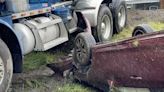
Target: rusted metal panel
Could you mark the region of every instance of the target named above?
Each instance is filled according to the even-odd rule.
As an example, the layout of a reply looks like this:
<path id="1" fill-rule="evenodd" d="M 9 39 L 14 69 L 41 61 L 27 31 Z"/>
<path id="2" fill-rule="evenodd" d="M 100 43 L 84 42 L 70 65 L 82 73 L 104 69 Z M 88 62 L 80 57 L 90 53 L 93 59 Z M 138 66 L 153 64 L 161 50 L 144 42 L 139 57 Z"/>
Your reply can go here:
<path id="1" fill-rule="evenodd" d="M 88 80 L 93 82 L 95 81 L 99 83 L 109 83 L 106 81 L 114 81 L 114 84 L 119 86 L 140 87 L 164 87 L 164 71 L 163 73 L 164 67 L 164 32 L 156 32 L 158 33 L 154 33 L 146 35 L 128 39 L 120 42 L 107 44 L 101 44 L 97 45 L 92 48 L 92 63 L 90 68 L 87 74 L 87 78 Z"/>

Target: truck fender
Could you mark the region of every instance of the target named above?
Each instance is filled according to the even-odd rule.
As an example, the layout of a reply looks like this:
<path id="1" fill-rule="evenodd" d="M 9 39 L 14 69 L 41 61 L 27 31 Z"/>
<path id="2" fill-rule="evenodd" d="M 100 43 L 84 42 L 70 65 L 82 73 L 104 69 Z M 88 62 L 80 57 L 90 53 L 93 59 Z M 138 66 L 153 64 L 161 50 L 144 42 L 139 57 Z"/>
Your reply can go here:
<path id="1" fill-rule="evenodd" d="M 20 73 L 22 72 L 23 58 L 22 52 L 21 45 L 18 39 L 18 37 L 15 33 L 15 31 L 12 27 L 11 25 L 10 25 L 6 22 L 1 19 L 0 20 L 0 28 L 2 28 L 0 31 L 0 35 L 2 40 L 5 42 L 9 49 L 11 53 L 13 62 L 13 72 L 16 73 Z"/>
<path id="2" fill-rule="evenodd" d="M 77 27 L 82 30 L 79 31 L 83 30 L 81 31 L 87 32 L 91 34 L 92 34 L 91 29 L 90 23 L 89 22 L 87 18 L 80 12 L 76 12 L 77 18 L 78 19 L 77 23 Z"/>
<path id="3" fill-rule="evenodd" d="M 105 0 L 81 0 L 77 1 L 77 3 L 75 5 L 75 11 L 82 12 L 82 13 L 89 21 L 92 27 L 98 26 L 97 25 L 97 19 L 100 6 L 103 2 Z"/>

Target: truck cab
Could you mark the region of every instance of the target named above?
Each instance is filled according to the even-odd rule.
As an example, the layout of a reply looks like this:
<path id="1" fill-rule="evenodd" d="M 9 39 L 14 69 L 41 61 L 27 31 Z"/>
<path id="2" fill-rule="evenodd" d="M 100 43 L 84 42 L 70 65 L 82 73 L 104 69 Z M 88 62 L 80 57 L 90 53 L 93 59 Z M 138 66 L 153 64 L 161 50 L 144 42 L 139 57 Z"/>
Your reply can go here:
<path id="1" fill-rule="evenodd" d="M 47 0 L 29 0 L 27 3 L 27 0 L 1 0 L 0 3 L 0 57 L 0 92 L 6 92 L 11 82 L 13 72 L 14 73 L 21 73 L 23 69 L 22 70 L 23 60 L 23 56 L 33 51 L 45 51 L 65 42 L 69 40 L 68 35 L 76 31 L 77 29 L 77 21 L 72 17 L 74 17 L 74 13 L 71 8 L 72 1 Z"/>

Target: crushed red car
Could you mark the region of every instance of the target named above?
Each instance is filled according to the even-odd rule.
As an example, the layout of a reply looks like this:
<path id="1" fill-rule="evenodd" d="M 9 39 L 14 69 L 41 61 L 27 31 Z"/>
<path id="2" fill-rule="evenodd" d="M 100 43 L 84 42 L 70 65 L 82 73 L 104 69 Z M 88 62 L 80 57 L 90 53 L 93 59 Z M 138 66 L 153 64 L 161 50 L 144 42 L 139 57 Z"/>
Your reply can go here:
<path id="1" fill-rule="evenodd" d="M 163 73 L 164 67 L 164 61 L 163 63 L 164 55 L 164 31 L 151 33 L 143 35 L 141 35 L 147 32 L 152 32 L 152 30 L 146 25 L 144 24 L 142 25 L 137 26 L 133 33 L 133 36 L 137 36 L 119 42 L 113 43 L 106 43 L 96 44 L 93 37 L 87 33 L 81 33 L 77 36 L 75 41 L 74 56 L 74 66 L 75 64 L 76 68 L 74 71 L 75 78 L 81 81 L 84 81 L 92 85 L 100 88 L 101 89 L 105 90 L 109 88 L 114 85 L 115 86 L 134 87 L 149 88 L 164 87 L 164 71 Z"/>

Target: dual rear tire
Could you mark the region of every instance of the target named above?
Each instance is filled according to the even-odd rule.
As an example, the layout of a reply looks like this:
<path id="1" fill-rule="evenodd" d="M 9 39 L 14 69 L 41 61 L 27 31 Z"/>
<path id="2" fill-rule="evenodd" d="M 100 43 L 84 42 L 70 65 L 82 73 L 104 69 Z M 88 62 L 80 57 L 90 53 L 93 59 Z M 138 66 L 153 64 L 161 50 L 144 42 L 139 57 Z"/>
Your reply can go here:
<path id="1" fill-rule="evenodd" d="M 113 21 L 112 14 L 109 8 L 105 5 L 101 5 L 99 11 L 97 20 L 98 22 L 97 23 L 97 27 L 93 29 L 96 29 L 92 31 L 94 32 L 93 33 L 95 38 L 97 42 L 102 42 L 110 40 L 113 34 Z"/>
<path id="2" fill-rule="evenodd" d="M 127 8 L 125 1 L 123 0 L 114 0 L 113 3 L 110 4 L 109 7 L 111 9 L 113 16 L 114 28 L 113 26 L 114 33 L 120 33 L 126 25 L 127 23 L 127 10 L 126 6 Z"/>
<path id="3" fill-rule="evenodd" d="M 105 4 L 102 4 L 100 7 L 98 14 L 97 22 L 97 26 L 93 28 L 93 34 L 97 42 L 99 42 L 110 41 L 114 33 L 118 33 L 122 31 L 126 24 L 127 20 L 127 11 L 125 1 L 120 0 L 116 0 L 116 1 L 110 4 L 109 7 Z"/>

